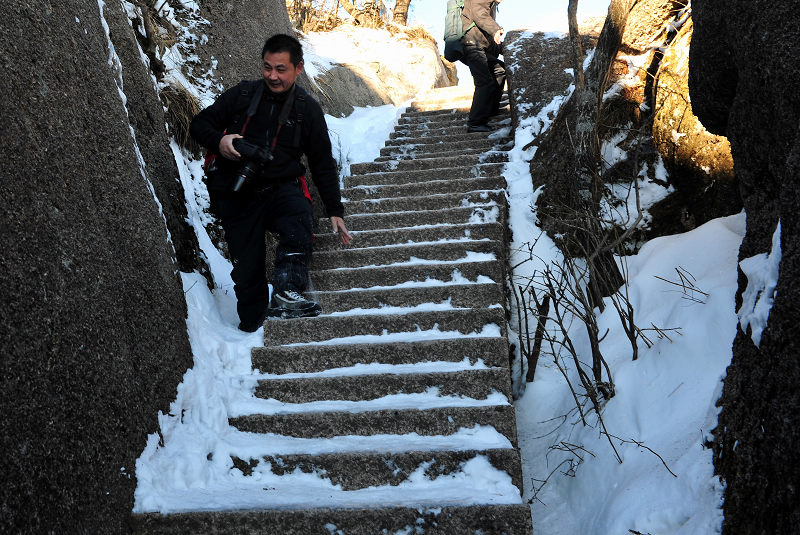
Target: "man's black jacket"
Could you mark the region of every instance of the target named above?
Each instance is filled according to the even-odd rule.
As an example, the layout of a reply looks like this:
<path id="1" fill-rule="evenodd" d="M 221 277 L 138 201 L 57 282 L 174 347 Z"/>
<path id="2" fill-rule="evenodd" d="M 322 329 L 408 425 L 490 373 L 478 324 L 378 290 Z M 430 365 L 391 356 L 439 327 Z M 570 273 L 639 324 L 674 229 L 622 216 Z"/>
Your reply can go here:
<path id="1" fill-rule="evenodd" d="M 497 1 L 491 0 L 465 0 L 465 4 L 462 13 L 462 19 L 463 27 L 467 29 L 473 22 L 477 25 L 471 28 L 465 35 L 464 40 L 473 42 L 497 56 L 500 52 L 500 47 L 493 40 L 494 34 L 502 28 L 496 22 Z"/>
<path id="2" fill-rule="evenodd" d="M 320 194 L 328 215 L 342 217 L 344 212 L 341 201 L 338 175 L 336 163 L 332 156 L 331 144 L 323 112 L 318 103 L 299 86 L 294 85 L 295 101 L 289 114 L 288 119 L 279 132 L 273 160 L 266 169 L 265 176 L 259 178 L 259 185 L 290 180 L 305 174 L 305 169 L 301 163 L 302 154 L 306 153 L 313 180 Z M 218 97 L 214 103 L 197 114 L 190 124 L 190 133 L 201 145 L 215 153 L 219 152 L 219 143 L 225 133 L 236 134 L 240 133 L 245 122 L 250 101 L 258 84 L 264 84 L 263 80 L 241 82 Z M 271 146 L 278 127 L 278 119 L 289 92 L 274 94 L 266 86 L 256 112 L 248 123 L 244 136 L 247 141 L 263 146 Z M 217 156 L 216 166 L 219 170 L 208 177 L 210 191 L 227 191 L 230 187 L 230 181 L 241 166 L 241 162 L 236 162 Z M 297 147 L 295 133 L 298 123 L 301 130 Z M 298 121 L 298 109 L 302 114 L 302 120 Z"/>

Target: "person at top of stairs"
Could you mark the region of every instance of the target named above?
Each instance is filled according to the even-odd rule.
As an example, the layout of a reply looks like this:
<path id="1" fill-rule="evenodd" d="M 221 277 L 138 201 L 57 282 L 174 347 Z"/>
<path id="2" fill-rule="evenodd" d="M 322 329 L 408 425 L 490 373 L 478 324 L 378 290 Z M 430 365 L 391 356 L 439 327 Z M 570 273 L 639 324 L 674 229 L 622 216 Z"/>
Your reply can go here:
<path id="1" fill-rule="evenodd" d="M 505 31 L 496 22 L 497 7 L 502 0 L 465 0 L 462 16 L 463 28 L 469 28 L 462 40 L 464 52 L 461 61 L 468 66 L 474 81 L 475 88 L 468 120 L 468 132 L 486 132 L 490 130 L 488 124 L 489 118 L 497 113 L 505 84 L 506 78 L 505 64 L 497 58 L 502 53 L 502 39 Z"/>
<path id="2" fill-rule="evenodd" d="M 308 285 L 308 268 L 312 247 L 312 209 L 301 160 L 302 154 L 306 154 L 312 174 L 335 233 L 343 244 L 349 244 L 352 238 L 346 227 L 336 164 L 333 158 L 327 125 L 321 107 L 295 80 L 303 69 L 303 48 L 295 37 L 279 34 L 267 39 L 262 51 L 263 79 L 243 82 L 221 94 L 213 104 L 196 115 L 190 126 L 191 135 L 214 155 L 207 158 L 206 172 L 212 212 L 221 221 L 233 265 L 232 273 L 241 331 L 256 332 L 267 316 L 288 317 L 316 316 L 321 312 L 320 305 L 302 296 Z M 266 252 L 265 235 L 267 230 L 279 234 L 273 274 L 273 295 L 269 298 L 265 261 Z"/>

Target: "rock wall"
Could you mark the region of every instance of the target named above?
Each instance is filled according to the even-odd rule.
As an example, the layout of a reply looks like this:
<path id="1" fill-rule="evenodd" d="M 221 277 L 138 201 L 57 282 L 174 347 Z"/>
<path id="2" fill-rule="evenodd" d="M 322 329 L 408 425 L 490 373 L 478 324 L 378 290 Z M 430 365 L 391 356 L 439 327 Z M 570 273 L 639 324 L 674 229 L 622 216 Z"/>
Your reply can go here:
<path id="1" fill-rule="evenodd" d="M 3 121 L 1 197 L 3 201 L 0 276 L 4 295 L 0 315 L 3 359 L 1 443 L 3 453 L 0 469 L 4 482 L 0 490 L 0 533 L 122 533 L 133 504 L 135 462 L 145 445 L 147 435 L 157 429 L 157 411 L 166 410 L 191 359 L 185 324 L 186 309 L 172 244 L 168 243 L 165 219 L 141 171 L 130 127 L 148 112 L 136 109 L 141 103 L 128 100 L 129 116 L 121 98 L 117 73 L 109 64 L 109 49 L 98 3 L 69 0 L 35 2 L 19 0 L 6 3 L 0 40 L 0 115 Z M 118 4 L 106 1 L 106 16 L 112 18 Z M 157 172 L 174 179 L 174 171 L 167 166 Z M 154 116 L 154 133 L 163 122 Z M 149 76 L 138 82 L 144 87 L 151 83 Z M 130 77 L 125 87 L 135 94 Z M 125 32 L 125 25 L 118 25 L 114 33 Z"/>
<path id="2" fill-rule="evenodd" d="M 796 532 L 800 519 L 800 466 L 798 413 L 800 408 L 800 360 L 800 345 L 797 338 L 800 295 L 800 219 L 798 215 L 800 192 L 800 73 L 796 49 L 800 14 L 792 3 L 777 3 L 760 0 L 693 0 L 695 30 L 690 53 L 689 87 L 693 108 L 705 126 L 714 133 L 729 137 L 747 220 L 747 230 L 739 254 L 740 260 L 771 251 L 775 229 L 780 221 L 780 274 L 767 324 L 758 347 L 748 333 L 738 331 L 733 346 L 733 358 L 725 379 L 718 425 L 714 435 L 715 469 L 726 482 L 723 533 L 740 535 Z M 749 282 L 740 269 L 736 308 L 742 305 L 742 292 Z"/>

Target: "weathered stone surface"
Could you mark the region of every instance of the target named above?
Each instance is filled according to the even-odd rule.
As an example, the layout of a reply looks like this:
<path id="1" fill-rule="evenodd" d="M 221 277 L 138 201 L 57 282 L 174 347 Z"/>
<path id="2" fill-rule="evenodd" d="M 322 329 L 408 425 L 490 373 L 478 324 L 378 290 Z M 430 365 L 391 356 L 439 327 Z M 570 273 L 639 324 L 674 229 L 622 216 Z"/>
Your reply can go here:
<path id="1" fill-rule="evenodd" d="M 740 259 L 771 251 L 773 235 L 780 221 L 780 247 L 782 255 L 780 274 L 768 322 L 758 348 L 748 334 L 739 330 L 733 345 L 733 358 L 725 379 L 718 426 L 715 431 L 714 456 L 716 471 L 725 481 L 723 534 L 793 533 L 800 522 L 800 455 L 796 446 L 800 441 L 797 413 L 800 408 L 800 362 L 797 357 L 800 351 L 797 335 L 800 268 L 799 250 L 800 162 L 800 75 L 796 47 L 800 15 L 794 4 L 754 0 L 699 0 L 692 2 L 695 27 L 690 54 L 689 84 L 693 109 L 709 131 L 729 138 L 747 219 L 747 229 L 739 254 Z M 749 281 L 740 270 L 737 308 L 742 304 L 741 294 Z"/>
<path id="2" fill-rule="evenodd" d="M 3 371 L 1 383 L 3 417 L 0 429 L 2 487 L 0 491 L 0 533 L 123 533 L 133 504 L 134 466 L 150 432 L 156 431 L 158 410 L 167 410 L 181 377 L 192 361 L 185 326 L 185 302 L 163 219 L 140 170 L 127 115 L 118 90 L 116 74 L 109 65 L 109 50 L 97 3 L 72 0 L 57 2 L 6 2 L 0 42 L 0 115 L 3 119 L 1 196 L 3 200 L 0 281 L 5 294 L 0 312 Z M 116 6 L 106 3 L 107 15 Z"/>

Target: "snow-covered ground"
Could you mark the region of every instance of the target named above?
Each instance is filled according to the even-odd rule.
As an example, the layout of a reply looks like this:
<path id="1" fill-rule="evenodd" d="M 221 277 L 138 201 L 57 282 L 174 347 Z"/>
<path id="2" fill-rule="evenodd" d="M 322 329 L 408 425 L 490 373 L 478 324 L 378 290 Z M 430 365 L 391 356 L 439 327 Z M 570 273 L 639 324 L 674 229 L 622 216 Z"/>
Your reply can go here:
<path id="1" fill-rule="evenodd" d="M 524 474 L 523 500 L 531 500 L 535 532 L 539 535 L 647 533 L 699 535 L 719 531 L 721 486 L 713 475 L 711 452 L 702 445 L 718 419 L 715 407 L 738 321 L 734 308 L 738 248 L 744 232 L 744 214 L 713 221 L 693 231 L 650 241 L 634 256 L 618 259 L 628 275 L 628 292 L 639 327 L 664 329 L 645 331 L 652 344 L 640 343 L 637 361 L 612 305 L 597 314 L 602 339 L 601 346 L 616 386 L 616 395 L 604 405 L 602 415 L 611 440 L 601 433 L 595 416 L 590 412 L 585 426 L 576 414 L 575 403 L 556 361 L 573 377 L 575 372 L 563 355 L 541 354 L 533 383 L 524 385 L 522 363 L 515 365 L 516 407 Z M 384 501 L 403 504 L 410 490 L 402 485 L 346 493 L 317 475 L 296 473 L 278 477 L 264 471 L 258 478 L 235 477 L 228 468 L 232 453 L 244 458 L 277 452 L 320 453 L 368 447 L 390 451 L 401 449 L 437 449 L 443 437 L 340 437 L 332 441 L 249 436 L 228 426 L 228 416 L 250 410 L 254 385 L 262 375 L 251 368 L 250 347 L 261 344 L 262 329 L 249 335 L 238 331 L 229 262 L 220 255 L 205 230 L 208 198 L 202 185 L 200 164 L 174 144 L 173 149 L 187 196 L 189 216 L 216 282 L 212 292 L 198 273 L 182 273 L 188 309 L 187 327 L 194 355 L 194 367 L 186 372 L 169 414 L 160 415 L 160 434 L 153 434 L 136 465 L 137 485 L 135 511 L 168 511 L 266 506 L 286 507 L 314 500 L 317 505 Z M 561 258 L 550 240 L 538 230 L 528 163 L 536 151 L 520 149 L 548 124 L 547 115 L 523 119 L 506 173 L 512 235 L 512 264 L 521 264 L 514 277 L 521 281 Z M 345 119 L 327 118 L 343 164 L 374 159 L 403 109 L 387 106 L 358 110 Z M 449 496 L 468 503 L 472 485 L 494 486 L 502 500 L 516 491 L 487 464 L 478 459 L 457 476 L 428 480 L 421 473 L 404 483 L 420 496 Z M 507 447 L 507 440 L 493 429 L 476 428 L 445 438 L 466 448 Z M 581 361 L 591 362 L 591 352 L 583 324 L 574 321 L 569 332 Z M 399 366 L 364 366 L 326 372 L 330 374 L 408 373 Z M 483 364 L 428 362 L 427 371 L 453 371 Z M 253 502 L 248 492 L 254 484 L 279 490 Z M 428 392 L 413 399 L 416 405 L 442 402 L 437 392 Z M 472 336 L 497 336 L 497 329 L 490 326 Z M 689 290 L 674 284 L 680 275 L 692 281 Z M 431 332 L 411 335 L 444 338 L 455 333 Z M 329 410 L 336 402 L 318 404 L 317 410 Z M 396 407 L 397 398 L 376 401 Z M 207 95 L 209 85 L 194 90 Z"/>

